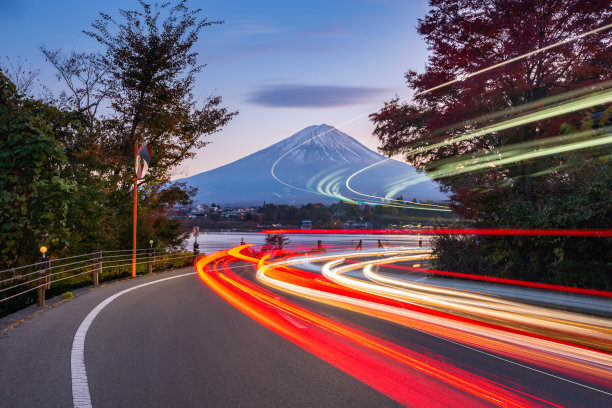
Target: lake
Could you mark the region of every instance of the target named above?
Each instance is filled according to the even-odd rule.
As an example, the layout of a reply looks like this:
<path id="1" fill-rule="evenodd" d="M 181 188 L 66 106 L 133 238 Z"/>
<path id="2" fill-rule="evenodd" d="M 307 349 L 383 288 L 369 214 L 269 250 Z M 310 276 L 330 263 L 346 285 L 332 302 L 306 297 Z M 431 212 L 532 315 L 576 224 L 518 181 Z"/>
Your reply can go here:
<path id="1" fill-rule="evenodd" d="M 396 246 L 418 246 L 418 236 L 410 235 L 374 235 L 366 234 L 362 235 L 350 234 L 285 234 L 289 239 L 289 243 L 286 247 L 293 248 L 307 249 L 316 248 L 319 240 L 321 240 L 322 245 L 331 248 L 355 248 L 361 239 L 363 247 L 377 247 L 379 239 L 383 247 Z M 209 232 L 201 231 L 197 239 L 200 252 L 209 253 L 227 249 L 240 245 L 242 238 L 245 243 L 260 246 L 264 245 L 266 236 L 264 233 L 246 232 Z M 196 237 L 190 236 L 187 241 L 187 249 L 192 250 Z M 423 245 L 425 246 L 428 241 L 428 237 L 423 237 Z"/>

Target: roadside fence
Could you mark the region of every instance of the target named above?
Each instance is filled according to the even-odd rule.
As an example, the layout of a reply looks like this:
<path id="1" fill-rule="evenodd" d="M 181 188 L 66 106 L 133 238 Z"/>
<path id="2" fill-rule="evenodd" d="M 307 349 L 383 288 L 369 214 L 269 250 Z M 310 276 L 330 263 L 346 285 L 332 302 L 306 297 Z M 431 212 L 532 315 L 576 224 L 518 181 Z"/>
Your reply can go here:
<path id="1" fill-rule="evenodd" d="M 132 249 L 125 250 L 95 251 L 91 253 L 55 259 L 41 258 L 36 263 L 0 271 L 0 317 L 7 315 L 35 303 L 42 307 L 45 303 L 45 299 L 60 295 L 74 289 L 87 286 L 96 287 L 102 282 L 123 278 L 131 276 L 132 258 Z M 136 249 L 136 258 L 137 274 L 144 274 L 171 268 L 192 265 L 198 252 L 181 250 L 176 252 L 167 250 L 157 251 L 153 248 Z"/>

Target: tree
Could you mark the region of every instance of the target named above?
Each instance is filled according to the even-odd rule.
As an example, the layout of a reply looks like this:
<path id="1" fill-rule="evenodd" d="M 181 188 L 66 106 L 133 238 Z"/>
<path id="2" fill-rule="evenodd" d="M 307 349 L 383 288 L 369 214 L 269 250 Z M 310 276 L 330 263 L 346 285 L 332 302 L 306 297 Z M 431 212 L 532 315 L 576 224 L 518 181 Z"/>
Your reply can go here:
<path id="1" fill-rule="evenodd" d="M 270 233 L 266 235 L 265 244 L 262 248 L 263 252 L 276 251 L 282 251 L 284 245 L 287 245 L 290 241 L 289 237 L 286 236 L 282 233 Z"/>
<path id="2" fill-rule="evenodd" d="M 155 12 L 151 5 L 139 0 L 143 11 L 129 10 L 120 10 L 121 22 L 107 13 L 100 13 L 101 18 L 95 21 L 91 31 L 84 31 L 87 35 L 97 40 L 106 50 L 100 61 L 109 73 L 105 81 L 112 113 L 105 117 L 106 130 L 103 141 L 103 148 L 113 157 L 122 159 L 114 171 L 122 174 L 120 187 L 129 189 L 133 173 L 134 144 L 147 141 L 155 153 L 150 172 L 143 182 L 167 183 L 173 169 L 184 160 L 194 156 L 194 150 L 203 147 L 207 144 L 202 137 L 219 131 L 236 113 L 220 107 L 221 96 L 209 96 L 199 108 L 192 94 L 195 76 L 205 66 L 197 64 L 197 53 L 192 50 L 201 29 L 224 22 L 199 19 L 200 9 L 189 10 L 184 0 L 171 7 L 169 3 L 163 3 Z M 167 17 L 160 22 L 161 13 L 167 10 Z"/>
<path id="3" fill-rule="evenodd" d="M 482 167 L 475 171 L 443 171 L 450 168 L 456 170 L 487 157 L 502 157 L 512 150 L 531 153 L 571 138 L 588 139 L 598 132 L 608 132 L 610 109 L 600 105 L 589 111 L 576 111 L 568 115 L 543 118 L 517 126 L 478 133 L 474 131 L 536 111 L 545 103 L 563 103 L 573 93 L 582 95 L 611 88 L 608 83 L 612 78 L 612 41 L 609 29 L 596 31 L 612 23 L 612 8 L 609 0 L 539 0 L 430 0 L 431 9 L 418 25 L 418 32 L 424 36 L 431 53 L 423 74 L 410 70 L 405 75 L 408 85 L 416 94 L 411 102 L 392 100 L 371 116 L 383 153 L 404 155 L 409 163 L 437 178 L 444 190 L 450 193 L 452 209 L 477 227 L 510 228 L 610 228 L 611 198 L 609 145 Z M 612 284 L 612 239 L 586 238 L 439 236 L 434 241 L 435 267 L 442 269 L 609 289 Z M 520 57 L 554 44 L 554 48 Z"/>
<path id="4" fill-rule="evenodd" d="M 61 133 L 72 133 L 78 122 L 72 121 L 70 115 L 44 103 L 31 100 L 18 93 L 17 89 L 0 69 L 0 241 L 2 245 L 0 252 L 0 269 L 34 262 L 39 255 L 39 246 L 44 244 L 53 247 L 63 246 L 67 238 L 66 222 L 68 205 L 74 186 L 73 182 L 62 176 L 62 168 L 66 162 L 66 156 L 63 148 L 55 136 Z"/>
<path id="5" fill-rule="evenodd" d="M 5 77 L 7 77 L 15 87 L 18 94 L 21 95 L 30 95 L 35 82 L 39 74 L 39 70 L 33 69 L 30 64 L 27 68 L 26 65 L 27 59 L 23 60 L 19 57 L 14 63 L 7 57 L 5 62 L 0 66 L 4 73 Z"/>
<path id="6" fill-rule="evenodd" d="M 43 46 L 41 50 L 46 59 L 55 67 L 57 79 L 64 82 L 68 90 L 61 93 L 56 102 L 59 106 L 74 110 L 87 117 L 92 126 L 95 122 L 102 102 L 109 96 L 111 84 L 106 79 L 109 73 L 109 68 L 98 53 L 72 52 L 66 56 L 61 50 L 50 50 Z"/>
<path id="7" fill-rule="evenodd" d="M 456 160 L 458 156 L 469 158 L 484 152 L 494 152 L 503 146 L 536 140 L 559 134 L 559 124 L 569 119 L 541 121 L 507 130 L 480 135 L 457 143 L 442 143 L 494 122 L 495 112 L 505 112 L 506 117 L 514 114 L 514 109 L 549 96 L 612 79 L 612 59 L 610 33 L 606 30 L 564 43 L 554 48 L 473 76 L 471 74 L 527 53 L 609 24 L 612 20 L 612 8 L 609 0 L 570 0 L 562 2 L 555 0 L 532 1 L 528 0 L 430 0 L 431 9 L 424 19 L 419 19 L 418 32 L 423 35 L 432 53 L 422 74 L 409 70 L 405 75 L 408 85 L 417 95 L 412 102 L 400 102 L 397 98 L 389 102 L 378 112 L 371 115 L 383 152 L 387 154 L 405 154 L 407 162 L 432 174 L 447 161 Z M 500 201 L 521 198 L 534 205 L 545 189 L 545 177 L 534 184 L 533 174 L 550 167 L 550 160 L 526 161 L 513 166 L 494 167 L 476 174 L 439 178 L 442 186 L 451 196 L 454 208 L 471 219 L 483 208 L 480 191 L 491 191 L 490 197 Z M 425 91 L 458 78 L 465 78 L 442 88 Z"/>
<path id="8" fill-rule="evenodd" d="M 98 245 L 127 247 L 131 234 L 107 234 L 107 227 L 126 232 L 131 224 L 131 195 L 134 177 L 134 144 L 148 143 L 154 152 L 149 173 L 138 184 L 146 187 L 140 195 L 139 205 L 147 230 L 138 236 L 143 243 L 159 232 L 167 242 L 176 242 L 181 233 L 176 226 L 161 222 L 162 211 L 178 202 L 176 196 L 191 197 L 195 192 L 183 185 L 169 184 L 172 171 L 184 160 L 194 156 L 196 150 L 205 146 L 204 137 L 217 132 L 237 114 L 221 106 L 221 96 L 211 96 L 200 102 L 192 96 L 196 75 L 205 67 L 197 62 L 197 54 L 193 49 L 202 28 L 223 23 L 200 18 L 201 9 L 190 10 L 184 0 L 172 5 L 168 3 L 152 6 L 140 0 L 141 10 L 120 10 L 117 18 L 105 13 L 84 33 L 99 42 L 103 50 L 102 54 L 73 52 L 68 55 L 42 47 L 42 52 L 58 71 L 57 77 L 65 82 L 67 89 L 55 102 L 58 106 L 72 110 L 88 125 L 81 133 L 61 141 L 70 157 L 69 166 L 81 183 L 79 206 L 74 207 L 75 223 L 78 229 L 78 220 L 95 211 L 100 233 L 95 240 Z M 178 235 L 172 239 L 168 234 L 174 230 Z M 156 205 L 147 205 L 143 200 L 152 200 Z"/>

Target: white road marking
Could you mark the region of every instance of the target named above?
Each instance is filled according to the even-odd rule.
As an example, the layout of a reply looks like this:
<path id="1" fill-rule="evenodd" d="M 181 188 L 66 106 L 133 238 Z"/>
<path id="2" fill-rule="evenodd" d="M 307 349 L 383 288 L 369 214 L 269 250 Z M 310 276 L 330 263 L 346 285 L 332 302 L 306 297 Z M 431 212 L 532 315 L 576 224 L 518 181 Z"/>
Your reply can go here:
<path id="1" fill-rule="evenodd" d="M 297 321 L 280 309 L 277 309 L 277 311 L 282 317 L 293 325 L 300 329 L 307 329 L 307 327 Z M 275 296 L 275 299 L 280 302 L 281 297 Z"/>
<path id="2" fill-rule="evenodd" d="M 124 294 L 137 289 L 169 280 L 195 274 L 195 272 L 191 272 L 183 274 L 161 279 L 131 287 L 115 294 L 109 297 L 96 306 L 85 318 L 77 330 L 73 340 L 71 355 L 71 368 L 72 386 L 73 404 L 75 408 L 91 408 L 92 406 L 88 383 L 84 358 L 85 340 L 88 330 L 93 321 L 100 312 L 109 304 L 118 297 Z"/>

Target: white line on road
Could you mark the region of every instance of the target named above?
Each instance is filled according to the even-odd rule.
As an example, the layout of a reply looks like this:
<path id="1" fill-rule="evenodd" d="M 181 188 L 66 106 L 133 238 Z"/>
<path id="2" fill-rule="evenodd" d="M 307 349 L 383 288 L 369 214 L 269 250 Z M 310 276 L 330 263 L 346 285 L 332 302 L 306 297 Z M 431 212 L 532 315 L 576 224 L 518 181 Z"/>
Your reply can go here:
<path id="1" fill-rule="evenodd" d="M 288 321 L 295 326 L 300 329 L 307 329 L 307 327 L 303 325 L 291 317 L 286 313 L 279 308 L 281 307 L 277 308 L 277 311 L 284 319 Z M 275 298 L 280 304 L 280 299 L 282 299 L 278 296 L 275 296 Z"/>
<path id="2" fill-rule="evenodd" d="M 73 404 L 75 408 L 91 408 L 92 406 L 88 383 L 84 358 L 85 340 L 88 330 L 93 321 L 100 312 L 109 304 L 118 297 L 133 290 L 159 283 L 172 279 L 196 274 L 194 272 L 183 274 L 161 279 L 131 287 L 115 294 L 109 297 L 95 307 L 85 318 L 77 330 L 73 341 L 71 353 L 71 368 L 72 386 Z"/>

